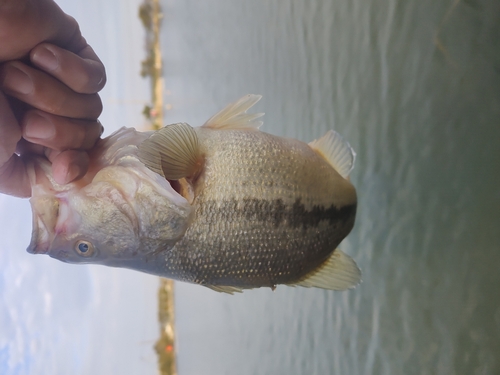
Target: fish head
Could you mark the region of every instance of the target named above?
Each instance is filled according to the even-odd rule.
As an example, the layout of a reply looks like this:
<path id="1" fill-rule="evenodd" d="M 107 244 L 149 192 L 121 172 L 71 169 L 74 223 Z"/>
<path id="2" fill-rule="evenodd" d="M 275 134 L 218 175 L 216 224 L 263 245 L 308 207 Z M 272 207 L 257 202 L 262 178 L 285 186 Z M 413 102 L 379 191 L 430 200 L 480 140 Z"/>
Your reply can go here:
<path id="1" fill-rule="evenodd" d="M 67 263 L 91 263 L 136 269 L 153 273 L 158 265 L 154 263 L 154 255 L 173 246 L 183 235 L 188 226 L 192 212 L 190 204 L 172 188 L 168 182 L 142 165 L 137 159 L 131 158 L 117 165 L 106 166 L 92 176 L 75 183 L 59 186 L 52 179 L 48 169 L 35 165 L 35 183 L 32 183 L 32 197 L 30 201 L 33 214 L 33 230 L 28 252 L 35 254 L 45 254 Z"/>
<path id="2" fill-rule="evenodd" d="M 68 263 L 93 263 L 111 265 L 119 265 L 121 261 L 133 258 L 139 247 L 137 218 L 131 206 L 116 187 L 106 182 L 94 183 L 79 191 L 71 191 L 53 196 L 32 197 L 31 201 L 33 216 L 33 226 L 32 239 L 27 251 L 36 254 L 47 254 L 52 257 Z"/>

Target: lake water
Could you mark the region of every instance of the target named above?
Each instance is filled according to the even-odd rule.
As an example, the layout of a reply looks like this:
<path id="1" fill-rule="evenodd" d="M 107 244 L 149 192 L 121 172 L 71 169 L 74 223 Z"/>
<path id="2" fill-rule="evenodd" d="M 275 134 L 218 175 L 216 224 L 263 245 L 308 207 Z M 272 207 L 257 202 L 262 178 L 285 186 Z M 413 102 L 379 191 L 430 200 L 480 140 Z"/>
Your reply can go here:
<path id="1" fill-rule="evenodd" d="M 310 0 L 196 1 L 164 0 L 163 47 L 166 103 L 173 109 L 166 112 L 166 123 L 181 121 L 197 126 L 229 102 L 249 92 L 264 95 L 255 110 L 266 112 L 262 131 L 309 141 L 334 128 L 349 141 L 359 155 L 351 179 L 359 191 L 357 226 L 340 247 L 357 261 L 363 272 L 363 283 L 351 292 L 336 292 L 279 286 L 276 291 L 260 289 L 229 297 L 198 286 L 176 283 L 176 305 L 178 365 L 179 375 L 263 374 L 309 375 L 500 374 L 500 188 L 500 2 L 493 0 L 384 0 Z M 156 374 L 153 345 L 158 336 L 156 316 L 156 278 L 134 272 L 100 267 L 70 266 L 45 257 L 24 254 L 23 248 L 29 241 L 29 209 L 26 203 L 0 196 L 1 225 L 0 278 L 0 374 Z M 137 16 L 138 1 L 91 2 L 63 1 L 65 9 L 79 20 L 86 36 L 108 67 L 109 81 L 103 96 L 106 109 L 102 120 L 108 132 L 119 126 L 142 126 L 140 114 L 149 92 L 138 76 L 143 34 Z"/>
<path id="2" fill-rule="evenodd" d="M 177 283 L 177 314 L 179 374 L 500 374 L 500 186 L 500 3 L 496 1 L 356 1 L 251 1 L 164 1 L 163 49 L 166 84 L 173 109 L 167 113 L 167 122 L 185 121 L 199 126 L 220 107 L 246 93 L 264 94 L 255 110 L 265 112 L 263 131 L 310 141 L 332 128 L 344 135 L 359 155 L 351 178 L 359 193 L 359 211 L 355 229 L 340 247 L 356 259 L 363 272 L 363 282 L 356 290 L 344 293 L 283 287 L 245 292 L 236 296 L 219 295 L 195 286 Z"/>

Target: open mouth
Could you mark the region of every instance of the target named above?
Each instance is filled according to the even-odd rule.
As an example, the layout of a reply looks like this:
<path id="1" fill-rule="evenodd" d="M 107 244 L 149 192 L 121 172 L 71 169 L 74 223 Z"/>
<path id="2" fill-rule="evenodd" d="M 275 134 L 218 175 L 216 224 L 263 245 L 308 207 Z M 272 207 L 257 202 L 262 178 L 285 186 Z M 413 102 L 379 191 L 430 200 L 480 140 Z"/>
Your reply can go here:
<path id="1" fill-rule="evenodd" d="M 33 225 L 31 241 L 27 249 L 28 252 L 34 254 L 45 254 L 49 251 L 55 235 L 55 227 L 57 222 L 59 211 L 59 203 L 58 199 L 52 196 L 46 196 L 29 199 L 32 207 L 33 217 Z"/>
<path id="2" fill-rule="evenodd" d="M 192 183 L 185 178 L 181 178 L 183 179 L 175 180 L 167 180 L 170 184 L 174 191 L 185 198 L 190 204 L 192 204 L 194 199 L 194 192 L 193 188 Z"/>

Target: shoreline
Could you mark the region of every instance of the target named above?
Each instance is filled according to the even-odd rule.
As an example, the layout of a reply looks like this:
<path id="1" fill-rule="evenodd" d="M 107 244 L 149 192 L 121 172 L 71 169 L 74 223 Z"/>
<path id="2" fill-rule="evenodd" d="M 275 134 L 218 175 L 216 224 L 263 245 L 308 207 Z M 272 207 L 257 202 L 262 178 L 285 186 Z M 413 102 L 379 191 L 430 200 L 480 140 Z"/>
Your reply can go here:
<path id="1" fill-rule="evenodd" d="M 162 74 L 163 69 L 159 36 L 163 16 L 159 0 L 144 0 L 139 9 L 139 15 L 146 32 L 145 42 L 146 58 L 142 61 L 141 74 L 142 78 L 149 78 L 151 82 L 151 103 L 145 106 L 142 113 L 150 121 L 152 130 L 157 130 L 163 127 L 163 116 L 164 112 L 163 91 L 164 84 Z"/>
<path id="2" fill-rule="evenodd" d="M 143 115 L 150 121 L 150 130 L 157 130 L 163 127 L 163 117 L 164 111 L 163 90 L 164 84 L 162 74 L 162 59 L 159 38 L 161 23 L 163 16 L 159 0 L 144 0 L 139 9 L 139 15 L 146 32 L 145 44 L 146 54 L 146 59 L 142 61 L 141 76 L 147 79 L 149 78 L 151 83 L 151 102 L 143 108 Z M 159 278 L 160 284 L 158 292 L 158 318 L 160 326 L 160 336 L 154 345 L 154 349 L 157 354 L 158 368 L 160 375 L 177 375 L 175 336 L 174 283 L 171 279 Z"/>

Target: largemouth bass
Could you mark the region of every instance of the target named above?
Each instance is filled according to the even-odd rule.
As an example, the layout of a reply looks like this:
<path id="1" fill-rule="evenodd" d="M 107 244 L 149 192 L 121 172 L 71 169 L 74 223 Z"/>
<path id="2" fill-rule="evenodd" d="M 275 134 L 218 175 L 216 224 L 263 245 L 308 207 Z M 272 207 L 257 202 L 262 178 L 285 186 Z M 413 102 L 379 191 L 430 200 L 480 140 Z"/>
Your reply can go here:
<path id="1" fill-rule="evenodd" d="M 267 134 L 259 130 L 261 113 L 248 114 L 247 110 L 261 98 L 256 95 L 248 95 L 223 109 L 200 127 L 194 128 L 184 123 L 169 125 L 155 132 L 144 132 L 123 128 L 99 142 L 90 154 L 91 168 L 81 180 L 65 185 L 58 185 L 52 177 L 48 161 L 39 157 L 32 159 L 29 167 L 32 189 L 33 233 L 28 252 L 38 254 L 45 254 L 68 263 L 91 263 L 128 268 L 182 281 L 199 284 L 221 292 L 234 293 L 248 288 L 269 287 L 274 288 L 279 284 L 341 290 L 353 287 L 360 281 L 360 272 L 353 259 L 336 248 L 354 226 L 357 199 L 355 189 L 347 178 L 354 165 L 355 152 L 337 133 L 330 131 L 323 137 L 308 144 Z"/>

